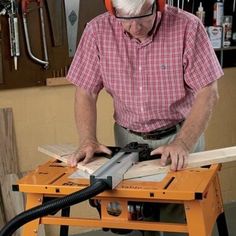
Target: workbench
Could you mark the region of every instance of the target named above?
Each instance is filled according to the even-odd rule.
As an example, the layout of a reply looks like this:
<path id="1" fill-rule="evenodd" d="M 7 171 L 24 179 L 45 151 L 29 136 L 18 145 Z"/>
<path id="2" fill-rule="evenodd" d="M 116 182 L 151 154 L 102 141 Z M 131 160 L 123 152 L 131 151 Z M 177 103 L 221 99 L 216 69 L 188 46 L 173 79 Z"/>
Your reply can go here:
<path id="1" fill-rule="evenodd" d="M 228 236 L 218 175 L 221 164 L 216 164 L 202 168 L 197 168 L 174 172 L 169 172 L 160 182 L 154 181 L 142 181 L 139 179 L 124 180 L 113 190 L 108 190 L 96 196 L 96 199 L 100 201 L 101 205 L 101 218 L 95 218 L 69 217 L 70 209 L 62 209 L 62 216 L 49 215 L 30 222 L 23 226 L 23 236 L 36 236 L 38 231 L 39 224 L 61 225 L 61 235 L 65 236 L 68 235 L 68 226 L 74 226 L 102 228 L 130 229 L 141 230 L 171 232 L 183 232 L 187 233 L 191 236 L 210 236 L 212 232 L 215 222 L 217 222 L 218 230 L 220 236 Z M 26 205 L 26 209 L 41 205 L 47 199 L 61 197 L 83 189 L 89 185 L 89 179 L 83 178 L 70 178 L 77 169 L 69 167 L 57 160 L 52 160 L 40 166 L 35 170 L 31 172 L 20 180 L 17 185 L 13 186 L 15 190 L 25 193 L 27 198 Z M 186 216 L 186 223 L 155 222 L 147 221 L 133 220 L 128 209 L 131 202 L 148 202 L 171 203 L 183 204 Z M 108 213 L 107 207 L 110 202 L 118 202 L 120 206 L 121 210 L 120 214 L 115 216 Z"/>

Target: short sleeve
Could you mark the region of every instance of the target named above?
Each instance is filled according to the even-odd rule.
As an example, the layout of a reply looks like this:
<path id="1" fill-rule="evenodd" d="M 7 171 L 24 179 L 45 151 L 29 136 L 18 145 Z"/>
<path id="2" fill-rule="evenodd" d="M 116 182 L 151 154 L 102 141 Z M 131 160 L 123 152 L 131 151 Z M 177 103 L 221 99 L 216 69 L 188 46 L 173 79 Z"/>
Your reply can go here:
<path id="1" fill-rule="evenodd" d="M 184 79 L 186 84 L 195 92 L 211 83 L 216 80 L 220 78 L 223 74 L 223 72 L 215 53 L 205 29 L 201 22 L 197 19 L 196 21 L 192 21 L 188 24 L 186 36 L 185 41 L 185 47 L 183 59 L 184 69 Z"/>
<path id="2" fill-rule="evenodd" d="M 99 52 L 96 41 L 94 30 L 94 26 L 87 24 L 80 41 L 73 60 L 68 73 L 67 78 L 70 82 L 86 90 L 97 94 L 103 87 L 100 68 Z"/>

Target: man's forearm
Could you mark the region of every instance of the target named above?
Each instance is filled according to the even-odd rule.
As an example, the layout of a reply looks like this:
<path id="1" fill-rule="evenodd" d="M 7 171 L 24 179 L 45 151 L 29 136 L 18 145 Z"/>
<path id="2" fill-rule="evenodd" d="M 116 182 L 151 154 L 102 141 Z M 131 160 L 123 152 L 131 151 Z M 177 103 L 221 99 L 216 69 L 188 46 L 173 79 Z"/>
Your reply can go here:
<path id="1" fill-rule="evenodd" d="M 182 142 L 186 148 L 187 150 L 191 151 L 196 143 L 201 134 L 203 133 L 206 128 L 211 116 L 213 108 L 214 108 L 218 99 L 218 95 L 217 82 L 213 82 L 212 84 L 202 89 L 197 95 L 194 103 L 189 115 L 188 116 L 183 126 L 178 134 L 175 139 L 175 142 Z"/>
<path id="2" fill-rule="evenodd" d="M 89 93 L 81 88 L 77 88 L 76 90 L 75 101 L 75 116 L 76 124 L 78 131 L 80 142 L 81 143 L 85 142 L 87 140 L 92 140 L 96 141 L 96 119 L 97 121 L 96 107 L 97 95 Z"/>
<path id="3" fill-rule="evenodd" d="M 76 88 L 75 103 L 75 116 L 76 124 L 78 131 L 80 143 L 78 149 L 73 153 L 67 163 L 74 168 L 78 162 L 83 161 L 83 165 L 89 162 L 93 159 L 95 153 L 105 153 L 109 155 L 111 154 L 111 151 L 105 146 L 97 141 L 96 134 L 96 128 L 97 114 L 96 109 L 97 95 L 89 92 L 78 87 Z"/>

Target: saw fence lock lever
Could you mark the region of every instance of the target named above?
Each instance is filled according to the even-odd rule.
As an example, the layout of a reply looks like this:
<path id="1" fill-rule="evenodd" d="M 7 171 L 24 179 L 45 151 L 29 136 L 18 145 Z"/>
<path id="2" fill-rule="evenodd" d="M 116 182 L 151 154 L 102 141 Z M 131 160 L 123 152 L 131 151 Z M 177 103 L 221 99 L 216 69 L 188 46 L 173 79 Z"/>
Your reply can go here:
<path id="1" fill-rule="evenodd" d="M 43 9 L 43 1 L 41 0 L 36 0 L 37 3 L 39 8 L 40 18 L 40 22 L 42 39 L 44 56 L 44 59 L 40 59 L 33 55 L 31 48 L 29 35 L 27 23 L 27 15 L 28 15 L 30 11 L 28 8 L 30 3 L 34 1 L 32 0 L 22 0 L 21 3 L 22 11 L 22 15 L 23 21 L 24 31 L 26 42 L 27 50 L 31 59 L 35 61 L 40 64 L 42 64 L 45 69 L 47 69 L 49 65 L 48 55 L 47 48 L 46 40 L 45 25 Z"/>
<path id="2" fill-rule="evenodd" d="M 129 152 L 138 152 L 138 160 L 139 162 L 144 161 L 150 160 L 159 159 L 161 158 L 161 154 L 151 155 L 151 152 L 153 149 L 149 147 L 149 145 L 145 143 L 131 142 L 123 148 L 123 152 L 124 151 L 128 153 Z"/>

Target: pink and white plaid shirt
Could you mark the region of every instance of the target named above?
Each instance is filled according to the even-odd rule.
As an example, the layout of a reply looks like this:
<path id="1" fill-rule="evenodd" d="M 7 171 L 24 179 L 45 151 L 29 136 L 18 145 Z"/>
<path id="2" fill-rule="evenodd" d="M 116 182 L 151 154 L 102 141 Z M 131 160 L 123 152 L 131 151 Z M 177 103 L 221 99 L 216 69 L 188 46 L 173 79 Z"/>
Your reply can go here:
<path id="1" fill-rule="evenodd" d="M 115 111 L 114 116 L 115 121 L 120 125 L 135 131 L 146 132 L 174 124 L 185 118 L 189 113 L 197 91 L 221 77 L 223 73 L 207 35 L 205 30 L 199 19 L 190 13 L 167 6 L 165 11 L 162 16 L 157 17 L 156 28 L 149 40 L 143 43 L 139 43 L 135 39 L 131 39 L 124 31 L 120 22 L 113 16 L 108 13 L 105 13 L 97 17 L 87 24 L 68 74 L 67 79 L 76 85 L 90 92 L 97 93 L 103 88 L 113 97 Z"/>

